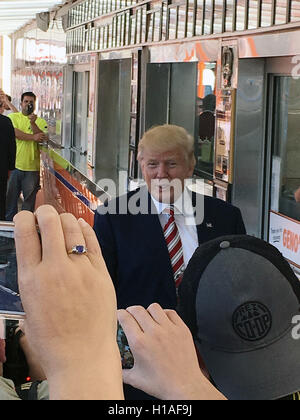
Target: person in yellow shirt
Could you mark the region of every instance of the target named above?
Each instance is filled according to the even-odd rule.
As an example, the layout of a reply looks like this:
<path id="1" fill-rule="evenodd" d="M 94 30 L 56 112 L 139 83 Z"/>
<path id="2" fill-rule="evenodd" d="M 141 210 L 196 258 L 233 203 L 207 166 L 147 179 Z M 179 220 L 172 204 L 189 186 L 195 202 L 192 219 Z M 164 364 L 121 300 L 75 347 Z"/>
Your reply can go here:
<path id="1" fill-rule="evenodd" d="M 47 140 L 47 124 L 45 120 L 39 117 L 34 113 L 36 104 L 36 95 L 31 92 L 24 92 L 21 98 L 21 112 L 9 114 L 15 130 L 16 142 L 17 148 L 15 169 L 11 172 L 8 185 L 7 194 L 6 220 L 11 221 L 18 211 L 18 201 L 21 191 L 23 194 L 24 202 L 23 200 L 22 210 L 34 211 L 36 195 L 39 189 L 40 179 L 40 160 L 39 143 Z"/>

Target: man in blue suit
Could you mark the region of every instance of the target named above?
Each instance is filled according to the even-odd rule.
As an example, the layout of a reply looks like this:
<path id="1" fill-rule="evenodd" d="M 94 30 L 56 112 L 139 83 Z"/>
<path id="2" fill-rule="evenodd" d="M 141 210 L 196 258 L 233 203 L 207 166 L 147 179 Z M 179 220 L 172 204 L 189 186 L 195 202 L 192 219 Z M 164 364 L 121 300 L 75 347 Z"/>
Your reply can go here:
<path id="1" fill-rule="evenodd" d="M 175 226 L 180 240 L 181 250 L 177 252 L 182 261 L 182 268 L 186 267 L 196 248 L 202 243 L 219 236 L 233 234 L 245 234 L 245 229 L 241 214 L 239 209 L 220 200 L 191 192 L 186 186 L 186 180 L 192 177 L 195 165 L 194 140 L 183 128 L 172 125 L 163 125 L 148 130 L 139 142 L 138 158 L 146 186 L 110 201 L 99 207 L 95 215 L 94 229 L 98 238 L 107 267 L 116 289 L 118 308 L 123 309 L 135 305 L 141 305 L 146 308 L 154 302 L 159 303 L 164 309 L 175 309 L 177 305 L 177 295 L 172 254 L 169 254 L 172 243 L 167 243 L 168 224 L 171 218 L 170 205 L 174 211 Z M 148 399 L 149 396 L 125 384 L 124 391 L 126 399 Z M 177 255 L 173 258 L 177 261 Z"/>
<path id="2" fill-rule="evenodd" d="M 172 204 L 175 210 L 175 220 L 182 243 L 184 266 L 187 266 L 189 260 L 199 244 L 223 235 L 246 233 L 242 217 L 239 209 L 220 200 L 194 193 L 186 188 L 185 181 L 192 177 L 195 165 L 194 148 L 194 139 L 182 128 L 171 124 L 153 128 L 147 131 L 139 143 L 138 158 L 147 187 L 142 187 L 137 190 L 112 200 L 97 209 L 95 216 L 94 229 L 97 235 L 107 267 L 116 288 L 118 307 L 123 309 L 133 305 L 140 305 L 147 307 L 155 301 L 164 308 L 175 309 L 177 304 L 176 290 L 171 260 L 164 234 L 164 228 L 170 216 L 166 210 Z"/>

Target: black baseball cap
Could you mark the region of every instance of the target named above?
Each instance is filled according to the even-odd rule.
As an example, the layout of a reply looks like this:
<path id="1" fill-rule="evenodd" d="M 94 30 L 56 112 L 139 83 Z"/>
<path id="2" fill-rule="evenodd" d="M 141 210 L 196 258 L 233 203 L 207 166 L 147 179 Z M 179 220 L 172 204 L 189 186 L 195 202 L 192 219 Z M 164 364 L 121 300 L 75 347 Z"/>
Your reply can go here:
<path id="1" fill-rule="evenodd" d="M 182 318 L 192 331 L 199 351 L 215 386 L 229 399 L 256 400 L 265 400 L 278 399 L 300 390 L 300 328 L 292 322 L 300 322 L 300 283 L 289 264 L 277 249 L 263 240 L 246 235 L 223 236 L 206 243 L 197 248 L 186 269 L 179 291 L 179 302 L 178 311 Z"/>

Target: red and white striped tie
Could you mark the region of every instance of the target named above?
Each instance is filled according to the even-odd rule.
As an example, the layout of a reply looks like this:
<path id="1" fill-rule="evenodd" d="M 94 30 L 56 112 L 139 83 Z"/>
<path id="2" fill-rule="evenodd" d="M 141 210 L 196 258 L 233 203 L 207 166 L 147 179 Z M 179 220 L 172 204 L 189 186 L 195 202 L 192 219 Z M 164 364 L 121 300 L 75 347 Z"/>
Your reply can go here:
<path id="1" fill-rule="evenodd" d="M 176 288 L 178 288 L 180 284 L 182 279 L 185 266 L 184 265 L 183 251 L 181 239 L 179 233 L 177 226 L 175 222 L 174 213 L 174 207 L 170 206 L 165 211 L 169 213 L 169 217 L 168 221 L 164 227 L 164 234 L 168 249 L 171 261 L 174 277 Z"/>

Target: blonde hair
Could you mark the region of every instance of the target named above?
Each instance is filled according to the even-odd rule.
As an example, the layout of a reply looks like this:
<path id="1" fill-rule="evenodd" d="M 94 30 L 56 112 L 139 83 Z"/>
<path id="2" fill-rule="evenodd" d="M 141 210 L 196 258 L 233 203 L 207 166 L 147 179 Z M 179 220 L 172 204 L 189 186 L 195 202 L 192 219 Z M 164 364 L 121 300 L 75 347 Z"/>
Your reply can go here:
<path id="1" fill-rule="evenodd" d="M 174 125 L 165 124 L 165 125 L 156 126 L 152 128 L 145 132 L 142 138 L 139 143 L 138 148 L 138 154 L 137 158 L 140 163 L 143 158 L 143 153 L 145 149 L 150 150 L 154 152 L 161 153 L 173 150 L 176 148 L 181 148 L 186 155 L 187 161 L 195 164 L 194 147 L 194 140 L 192 136 L 182 127 Z"/>

